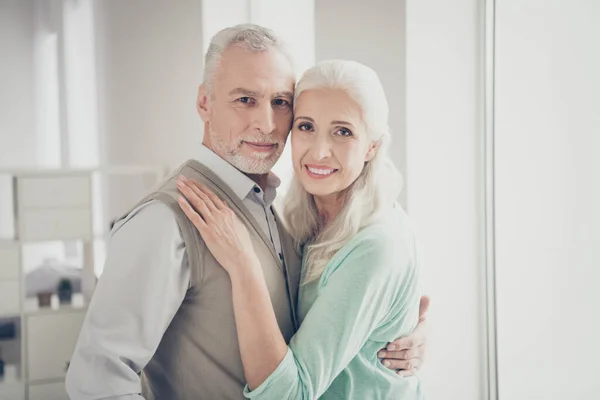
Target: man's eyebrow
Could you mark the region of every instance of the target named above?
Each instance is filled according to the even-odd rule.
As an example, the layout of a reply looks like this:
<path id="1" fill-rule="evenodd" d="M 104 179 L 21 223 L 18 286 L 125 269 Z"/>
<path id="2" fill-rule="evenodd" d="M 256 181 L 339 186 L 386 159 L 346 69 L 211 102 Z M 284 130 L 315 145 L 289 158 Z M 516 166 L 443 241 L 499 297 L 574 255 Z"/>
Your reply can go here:
<path id="1" fill-rule="evenodd" d="M 281 91 L 283 92 L 278 92 L 273 95 L 274 98 L 283 97 L 287 98 L 288 99 L 292 99 L 293 97 L 293 92 L 289 91 Z"/>
<path id="2" fill-rule="evenodd" d="M 234 89 L 229 92 L 229 95 L 242 95 L 250 97 L 259 97 L 257 98 L 263 97 L 263 95 L 255 91 L 254 91 L 240 87 Z"/>

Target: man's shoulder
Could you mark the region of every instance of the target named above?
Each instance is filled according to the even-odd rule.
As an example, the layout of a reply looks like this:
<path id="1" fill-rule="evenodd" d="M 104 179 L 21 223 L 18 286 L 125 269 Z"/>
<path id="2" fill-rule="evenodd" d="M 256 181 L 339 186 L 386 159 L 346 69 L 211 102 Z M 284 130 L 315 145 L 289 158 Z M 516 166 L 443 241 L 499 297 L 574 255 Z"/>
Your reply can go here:
<path id="1" fill-rule="evenodd" d="M 170 205 L 158 199 L 151 199 L 136 206 L 127 214 L 114 223 L 111 233 L 111 237 L 118 231 L 126 225 L 130 227 L 133 226 L 152 231 L 159 229 L 177 228 L 177 223 L 175 215 Z"/>

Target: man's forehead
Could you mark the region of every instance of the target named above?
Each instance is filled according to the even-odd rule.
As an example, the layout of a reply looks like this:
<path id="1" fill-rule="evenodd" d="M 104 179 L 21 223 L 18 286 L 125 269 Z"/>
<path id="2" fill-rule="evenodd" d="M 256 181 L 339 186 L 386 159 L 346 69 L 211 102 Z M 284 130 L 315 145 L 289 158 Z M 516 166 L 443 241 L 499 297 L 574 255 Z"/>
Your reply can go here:
<path id="1" fill-rule="evenodd" d="M 285 88 L 282 90 L 265 90 L 257 88 L 255 89 L 250 88 L 257 85 L 250 85 L 246 87 L 241 86 L 236 87 L 230 90 L 227 94 L 231 96 L 246 96 L 258 98 L 262 98 L 267 96 L 274 97 L 278 97 L 293 98 L 293 88 L 290 90 Z"/>
<path id="2" fill-rule="evenodd" d="M 278 50 L 274 49 L 258 52 L 254 52 L 243 49 L 239 49 L 235 48 L 225 50 L 220 65 L 220 80 L 226 92 L 231 92 L 237 88 L 241 88 L 265 95 L 269 95 L 276 92 L 293 92 L 295 83 L 295 77 L 290 62 Z"/>
<path id="3" fill-rule="evenodd" d="M 218 83 L 225 94 L 230 95 L 241 95 L 255 97 L 272 97 L 276 96 L 287 97 L 293 97 L 294 93 L 295 82 L 293 77 L 279 76 L 259 74 L 251 74 L 247 73 L 222 75 Z"/>

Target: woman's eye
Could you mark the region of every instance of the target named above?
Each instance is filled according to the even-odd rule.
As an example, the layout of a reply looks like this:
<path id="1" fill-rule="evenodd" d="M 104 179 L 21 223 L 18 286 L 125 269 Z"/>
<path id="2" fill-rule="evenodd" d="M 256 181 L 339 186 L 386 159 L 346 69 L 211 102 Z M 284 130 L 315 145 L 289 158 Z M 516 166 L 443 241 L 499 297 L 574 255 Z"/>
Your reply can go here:
<path id="1" fill-rule="evenodd" d="M 340 136 L 346 137 L 350 137 L 354 135 L 353 134 L 349 129 L 345 128 L 340 128 L 336 133 Z"/>
<path id="2" fill-rule="evenodd" d="M 313 127 L 312 126 L 310 123 L 302 123 L 298 125 L 298 129 L 301 131 L 311 131 Z"/>

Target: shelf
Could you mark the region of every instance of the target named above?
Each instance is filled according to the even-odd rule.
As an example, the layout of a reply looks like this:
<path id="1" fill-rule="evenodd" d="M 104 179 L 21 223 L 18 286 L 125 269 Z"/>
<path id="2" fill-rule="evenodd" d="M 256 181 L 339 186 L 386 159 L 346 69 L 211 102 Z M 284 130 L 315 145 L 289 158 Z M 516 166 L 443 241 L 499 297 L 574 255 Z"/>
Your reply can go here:
<path id="1" fill-rule="evenodd" d="M 24 399 L 25 393 L 25 383 L 19 379 L 15 381 L 11 381 L 7 382 L 3 381 L 0 381 L 0 399 L 12 400 L 17 399 Z"/>
<path id="2" fill-rule="evenodd" d="M 69 303 L 59 304 L 59 306 L 56 310 L 50 307 L 39 307 L 36 296 L 25 299 L 23 314 L 27 316 L 55 314 L 70 313 L 79 311 L 83 311 L 87 310 L 87 301 L 84 297 L 84 302 L 82 306 L 76 307 Z"/>
<path id="3" fill-rule="evenodd" d="M 40 308 L 36 310 L 27 310 L 22 313 L 26 316 L 52 315 L 56 315 L 68 313 L 83 312 L 87 312 L 87 304 L 82 307 L 75 307 L 68 305 L 64 305 L 57 309 L 52 309 L 49 307 Z"/>
<path id="4" fill-rule="evenodd" d="M 25 383 L 24 381 L 19 379 L 17 380 L 11 381 L 7 381 L 0 379 L 0 388 L 5 388 L 9 387 L 16 386 L 16 387 L 25 385 Z"/>
<path id="5" fill-rule="evenodd" d="M 0 320 L 14 320 L 16 331 L 14 338 L 10 331 L 0 343 L 2 357 L 7 364 L 17 366 L 16 374 L 10 382 L 0 382 L 0 400 L 25 400 L 25 394 L 31 400 L 68 399 L 64 383 L 65 368 L 73 353 L 97 280 L 95 272 L 104 261 L 110 222 L 134 204 L 165 176 L 165 168 L 153 166 L 127 166 L 83 169 L 28 169 L 0 171 L 1 200 L 0 219 L 3 223 L 0 235 Z M 76 307 L 70 303 L 58 304 L 55 293 L 62 278 L 71 279 L 74 296 Z M 51 303 L 56 307 L 39 307 L 37 293 L 54 293 Z"/>
<path id="6" fill-rule="evenodd" d="M 21 314 L 21 311 L 17 310 L 16 311 L 6 312 L 0 312 L 0 319 L 5 319 L 20 318 Z M 1 338 L 0 340 L 1 342 Z"/>

